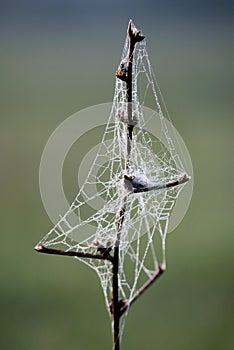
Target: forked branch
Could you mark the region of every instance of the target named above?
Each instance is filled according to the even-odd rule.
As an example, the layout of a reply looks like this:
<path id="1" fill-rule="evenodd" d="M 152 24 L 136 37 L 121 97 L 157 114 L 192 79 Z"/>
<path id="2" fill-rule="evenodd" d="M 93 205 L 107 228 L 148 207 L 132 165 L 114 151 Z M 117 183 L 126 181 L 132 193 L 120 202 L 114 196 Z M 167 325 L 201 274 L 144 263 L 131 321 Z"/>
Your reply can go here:
<path id="1" fill-rule="evenodd" d="M 112 295 L 110 309 L 112 315 L 113 349 L 118 350 L 120 349 L 120 342 L 119 325 L 121 317 L 130 307 L 162 274 L 164 270 L 162 266 L 158 267 L 153 276 L 146 281 L 133 296 L 132 298 L 127 301 L 119 299 L 119 249 L 123 224 L 125 219 L 125 214 L 127 197 L 132 193 L 139 193 L 144 192 L 177 186 L 186 182 L 190 179 L 186 174 L 182 174 L 181 176 L 165 183 L 149 184 L 142 186 L 133 181 L 134 178 L 124 174 L 124 183 L 126 189 L 130 188 L 130 191 L 127 190 L 118 214 L 118 221 L 116 225 L 116 242 L 113 250 L 113 254 L 110 254 L 112 247 L 108 246 L 104 247 L 97 242 L 95 244 L 97 247 L 97 254 L 72 251 L 65 251 L 46 247 L 41 244 L 35 247 L 36 252 L 56 255 L 69 256 L 92 259 L 106 260 L 112 262 Z M 144 40 L 144 36 L 134 28 L 130 20 L 128 28 L 128 32 L 129 42 L 127 62 L 121 62 L 119 68 L 116 72 L 116 77 L 121 80 L 126 84 L 126 100 L 128 103 L 128 110 L 126 120 L 123 115 L 118 116 L 126 123 L 127 149 L 125 163 L 125 170 L 126 174 L 129 172 L 132 143 L 133 130 L 136 123 L 135 117 L 132 114 L 132 72 L 134 48 L 137 43 Z"/>

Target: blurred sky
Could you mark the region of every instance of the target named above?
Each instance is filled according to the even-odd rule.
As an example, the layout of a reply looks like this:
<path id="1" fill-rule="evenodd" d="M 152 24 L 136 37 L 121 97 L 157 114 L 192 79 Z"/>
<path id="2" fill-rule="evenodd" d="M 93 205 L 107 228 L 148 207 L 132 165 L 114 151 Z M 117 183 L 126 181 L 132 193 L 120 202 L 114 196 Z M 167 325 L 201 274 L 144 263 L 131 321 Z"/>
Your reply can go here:
<path id="1" fill-rule="evenodd" d="M 193 198 L 189 211 L 182 223 L 168 239 L 168 269 L 158 286 L 154 286 L 133 309 L 128 317 L 122 349 L 141 349 L 146 346 L 167 349 L 231 350 L 234 346 L 233 295 L 234 291 L 233 270 L 233 194 L 232 181 L 234 169 L 233 158 L 233 109 L 234 7 L 232 1 L 177 1 L 122 1 L 61 1 L 12 1 L 0 1 L 1 78 L 0 82 L 1 156 L 1 206 L 2 220 L 0 269 L 1 287 L 0 346 L 6 349 L 85 349 L 110 349 L 111 339 L 110 324 L 104 305 L 100 286 L 94 273 L 72 259 L 40 256 L 33 251 L 33 247 L 52 226 L 41 203 L 38 180 L 38 173 L 41 154 L 48 138 L 55 128 L 69 116 L 82 108 L 112 100 L 115 80 L 114 73 L 118 65 L 125 37 L 128 22 L 131 17 L 146 36 L 149 55 L 173 122 L 186 143 L 193 161 L 195 184 Z M 76 187 L 71 177 L 70 192 Z"/>

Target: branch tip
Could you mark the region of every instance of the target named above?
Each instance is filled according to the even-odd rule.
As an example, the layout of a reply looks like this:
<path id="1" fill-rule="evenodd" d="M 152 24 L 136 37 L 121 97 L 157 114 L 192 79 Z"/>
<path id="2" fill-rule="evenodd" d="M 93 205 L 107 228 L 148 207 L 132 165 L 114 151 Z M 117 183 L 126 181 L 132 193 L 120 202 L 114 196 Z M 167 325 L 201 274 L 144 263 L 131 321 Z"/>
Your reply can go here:
<path id="1" fill-rule="evenodd" d="M 128 34 L 131 40 L 135 41 L 133 42 L 135 43 L 139 42 L 145 39 L 145 36 L 142 35 L 140 30 L 135 29 L 137 28 L 131 28 L 133 27 L 132 24 L 133 24 L 132 20 L 129 21 L 128 30 Z"/>
<path id="2" fill-rule="evenodd" d="M 158 269 L 159 271 L 158 272 L 159 274 L 163 273 L 166 269 L 166 265 L 164 264 L 160 265 L 159 265 Z"/>
<path id="3" fill-rule="evenodd" d="M 45 248 L 41 245 L 38 245 L 34 247 L 34 251 L 35 250 L 38 252 L 42 252 L 44 249 Z"/>
<path id="4" fill-rule="evenodd" d="M 130 37 L 130 34 L 132 30 L 132 21 L 130 18 L 128 26 L 128 34 Z"/>

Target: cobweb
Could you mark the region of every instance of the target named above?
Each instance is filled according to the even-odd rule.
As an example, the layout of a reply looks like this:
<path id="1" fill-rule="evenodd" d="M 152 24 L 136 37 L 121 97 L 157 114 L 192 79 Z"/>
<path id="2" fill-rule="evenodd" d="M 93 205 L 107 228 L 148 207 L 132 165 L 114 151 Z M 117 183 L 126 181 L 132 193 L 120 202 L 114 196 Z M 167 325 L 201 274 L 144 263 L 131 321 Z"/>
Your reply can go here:
<path id="1" fill-rule="evenodd" d="M 166 238 L 170 217 L 176 200 L 184 185 L 183 181 L 177 186 L 165 188 L 164 184 L 169 183 L 184 176 L 185 170 L 181 160 L 177 153 L 164 116 L 167 112 L 164 106 L 160 91 L 156 82 L 147 53 L 145 39 L 137 44 L 134 51 L 132 81 L 132 111 L 134 127 L 130 155 L 127 154 L 127 117 L 128 105 L 126 101 L 126 83 L 116 78 L 116 83 L 112 108 L 99 149 L 91 166 L 86 178 L 70 208 L 39 244 L 47 247 L 79 252 L 96 254 L 105 250 L 112 254 L 117 236 L 117 227 L 121 208 L 124 202 L 126 210 L 121 230 L 121 238 L 119 244 L 119 299 L 127 300 L 131 299 L 136 291 L 159 269 L 159 265 L 165 268 L 166 264 Z M 112 265 L 110 261 L 85 258 L 76 258 L 89 266 L 97 272 L 103 289 L 106 305 L 110 314 L 110 308 L 112 285 Z M 160 121 L 160 133 L 163 137 L 164 142 L 147 130 L 147 122 L 157 116 Z M 155 113 L 145 115 L 143 105 L 149 101 L 154 103 Z M 127 36 L 121 59 L 122 66 L 127 62 L 128 48 L 128 38 Z M 137 193 L 139 189 L 154 187 L 154 190 Z M 129 186 L 126 186 L 126 178 L 129 179 Z M 76 222 L 72 219 L 76 213 Z"/>

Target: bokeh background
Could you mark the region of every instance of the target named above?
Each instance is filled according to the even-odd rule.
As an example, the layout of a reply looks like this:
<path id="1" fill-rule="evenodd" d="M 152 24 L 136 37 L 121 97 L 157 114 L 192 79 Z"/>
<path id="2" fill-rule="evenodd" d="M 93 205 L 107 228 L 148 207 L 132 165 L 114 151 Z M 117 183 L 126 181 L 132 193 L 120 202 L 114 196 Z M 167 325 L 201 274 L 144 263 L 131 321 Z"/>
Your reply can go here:
<path id="1" fill-rule="evenodd" d="M 148 52 L 173 122 L 185 141 L 193 160 L 195 185 L 192 201 L 187 215 L 174 233 L 169 236 L 167 246 L 168 270 L 158 283 L 134 305 L 128 317 L 121 349 L 208 350 L 230 350 L 234 348 L 234 310 L 233 245 L 234 241 L 233 206 L 233 152 L 234 148 L 233 125 L 233 82 L 234 34 L 233 1 L 189 0 L 130 1 L 28 0 L 2 0 L 0 4 L 1 73 L 0 77 L 1 207 L 0 300 L 0 349 L 45 349 L 68 350 L 111 349 L 111 329 L 100 285 L 95 273 L 73 259 L 38 254 L 32 249 L 52 225 L 42 205 L 39 192 L 38 173 L 41 154 L 48 138 L 55 128 L 66 118 L 82 108 L 112 100 L 115 80 L 114 73 L 118 65 L 129 18 L 133 18 L 137 26 L 142 29 L 148 40 Z M 77 188 L 72 177 L 68 191 Z"/>

